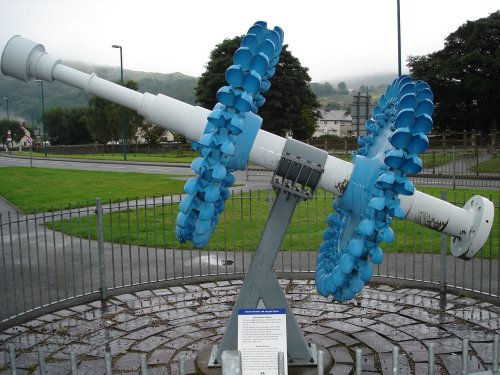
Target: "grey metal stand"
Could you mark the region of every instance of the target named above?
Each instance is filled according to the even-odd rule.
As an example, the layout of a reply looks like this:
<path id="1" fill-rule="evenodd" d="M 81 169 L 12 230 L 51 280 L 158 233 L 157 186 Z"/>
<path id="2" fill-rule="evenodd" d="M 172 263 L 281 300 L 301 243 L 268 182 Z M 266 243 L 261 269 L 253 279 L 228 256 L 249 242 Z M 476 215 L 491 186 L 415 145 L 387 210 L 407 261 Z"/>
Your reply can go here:
<path id="1" fill-rule="evenodd" d="M 208 367 L 221 367 L 221 354 L 227 350 L 237 350 L 238 318 L 238 310 L 242 308 L 254 308 L 258 307 L 273 308 L 286 308 L 288 366 L 317 366 L 317 357 L 316 346 L 305 341 L 273 269 L 275 260 L 296 206 L 301 201 L 311 198 L 322 173 L 327 157 L 327 153 L 307 145 L 302 144 L 292 139 L 288 139 L 281 159 L 271 182 L 276 191 L 276 198 L 262 234 L 258 247 L 253 257 L 236 302 L 220 345 L 214 345 L 208 360 Z"/>

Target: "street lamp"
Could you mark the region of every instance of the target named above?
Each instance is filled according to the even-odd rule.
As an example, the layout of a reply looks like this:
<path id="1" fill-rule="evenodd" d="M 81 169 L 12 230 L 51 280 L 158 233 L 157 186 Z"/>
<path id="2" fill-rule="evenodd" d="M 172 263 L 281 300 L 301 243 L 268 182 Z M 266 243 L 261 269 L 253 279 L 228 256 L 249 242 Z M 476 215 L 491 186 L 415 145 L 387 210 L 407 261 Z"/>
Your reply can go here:
<path id="1" fill-rule="evenodd" d="M 125 123 L 123 107 L 121 107 L 121 120 L 122 136 L 123 158 L 123 160 L 126 160 L 126 155 L 127 143 Z M 118 45 L 112 45 L 112 48 L 119 48 L 120 52 L 120 65 L 121 81 L 121 85 L 124 86 L 123 75 L 123 63 L 122 50 L 122 46 Z"/>
<path id="2" fill-rule="evenodd" d="M 3 100 L 6 101 L 6 107 L 7 117 L 7 121 L 10 121 L 9 114 L 9 101 L 7 97 L 4 97 Z"/>
<path id="3" fill-rule="evenodd" d="M 33 108 L 34 107 L 30 106 L 31 114 L 31 124 L 30 139 L 31 137 L 30 146 L 30 167 L 33 167 L 32 160 L 33 144 L 35 136 L 34 131 L 34 121 Z"/>
<path id="4" fill-rule="evenodd" d="M 42 109 L 42 131 L 43 135 L 42 140 L 44 147 L 44 152 L 46 158 L 47 156 L 47 148 L 46 141 L 45 137 L 46 137 L 45 131 L 44 116 L 44 91 L 43 80 L 36 80 L 37 83 L 38 81 L 41 85 L 41 89 Z"/>
<path id="5" fill-rule="evenodd" d="M 31 138 L 34 138 L 34 115 L 33 106 L 30 106 L 31 114 Z"/>

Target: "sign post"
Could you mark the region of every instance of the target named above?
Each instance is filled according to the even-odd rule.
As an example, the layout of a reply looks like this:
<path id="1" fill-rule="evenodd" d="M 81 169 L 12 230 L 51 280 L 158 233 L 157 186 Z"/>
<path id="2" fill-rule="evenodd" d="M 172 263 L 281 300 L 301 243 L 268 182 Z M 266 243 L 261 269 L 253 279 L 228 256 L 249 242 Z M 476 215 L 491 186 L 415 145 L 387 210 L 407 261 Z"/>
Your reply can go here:
<path id="1" fill-rule="evenodd" d="M 241 353 L 242 367 L 242 371 L 243 375 L 278 375 L 278 353 L 284 353 L 284 363 L 287 363 L 286 308 L 270 309 L 257 309 L 238 309 L 238 349 Z M 288 375 L 287 366 L 284 366 L 284 374 Z"/>
<path id="2" fill-rule="evenodd" d="M 11 153 L 12 143 L 12 139 L 11 130 L 8 130 L 7 133 L 7 146 L 9 153 L 10 155 Z M 9 148 L 9 144 L 10 142 L 10 146 Z"/>
<path id="3" fill-rule="evenodd" d="M 223 337 L 219 344 L 211 345 L 202 350 L 197 358 L 197 365 L 203 375 L 219 374 L 223 352 L 237 350 L 241 352 L 243 368 L 250 366 L 248 374 L 244 370 L 242 375 L 254 374 L 259 375 L 278 374 L 278 357 L 287 356 L 283 367 L 288 367 L 287 372 L 291 375 L 317 375 L 318 347 L 326 353 L 323 357 L 325 371 L 329 371 L 333 364 L 333 357 L 318 344 L 306 341 L 294 316 L 292 309 L 278 280 L 274 265 L 282 242 L 296 206 L 300 202 L 311 198 L 324 169 L 328 154 L 323 151 L 289 138 L 286 142 L 280 161 L 271 180 L 272 185 L 276 191 L 276 198 L 269 215 L 258 245 L 252 259 L 224 333 Z M 244 313 L 252 310 L 255 313 Z M 262 361 L 265 355 L 266 362 Z M 273 363 L 276 367 L 270 368 Z"/>
<path id="4" fill-rule="evenodd" d="M 371 118 L 372 107 L 371 96 L 367 94 L 363 95 L 359 93 L 353 95 L 353 101 L 351 105 L 352 126 L 356 129 L 356 137 L 359 137 L 361 133 L 360 127 L 364 125 L 367 120 Z"/>
<path id="5" fill-rule="evenodd" d="M 33 167 L 32 162 L 32 154 L 33 144 L 33 140 L 30 136 L 28 139 L 28 141 L 30 145 L 30 165 L 31 169 Z"/>

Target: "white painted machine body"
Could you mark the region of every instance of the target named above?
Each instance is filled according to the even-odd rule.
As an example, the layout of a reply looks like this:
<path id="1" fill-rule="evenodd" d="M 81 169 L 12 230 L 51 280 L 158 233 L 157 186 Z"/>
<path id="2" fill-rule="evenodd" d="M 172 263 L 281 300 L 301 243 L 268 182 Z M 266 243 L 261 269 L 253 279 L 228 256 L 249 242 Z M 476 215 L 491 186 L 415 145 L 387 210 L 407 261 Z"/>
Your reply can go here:
<path id="1" fill-rule="evenodd" d="M 150 121 L 164 128 L 181 134 L 187 138 L 196 141 L 200 139 L 204 131 L 210 111 L 204 108 L 188 104 L 161 94 L 140 93 L 100 78 L 93 74 L 87 74 L 66 66 L 59 60 L 47 54 L 43 45 L 15 35 L 7 44 L 2 55 L 1 68 L 3 74 L 28 82 L 34 79 L 39 79 L 51 82 L 56 80 L 136 111 Z M 453 236 L 452 241 L 452 255 L 468 259 L 472 258 L 482 247 L 489 235 L 493 221 L 494 209 L 492 202 L 481 196 L 472 197 L 463 209 L 452 204 L 416 190 L 413 196 L 399 196 L 406 219 Z M 259 129 L 249 156 L 250 161 L 267 169 L 274 170 L 278 164 L 287 139 Z M 318 187 L 331 192 L 338 196 L 342 195 L 353 171 L 353 164 L 329 155 Z"/>

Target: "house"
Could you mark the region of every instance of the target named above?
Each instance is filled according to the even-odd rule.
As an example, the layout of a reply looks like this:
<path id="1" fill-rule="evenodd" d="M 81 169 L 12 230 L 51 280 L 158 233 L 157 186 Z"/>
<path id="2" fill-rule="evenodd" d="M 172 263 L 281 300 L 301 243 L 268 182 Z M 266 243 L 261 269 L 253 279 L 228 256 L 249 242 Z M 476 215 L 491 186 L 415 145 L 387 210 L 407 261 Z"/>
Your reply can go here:
<path id="1" fill-rule="evenodd" d="M 25 127 L 24 121 L 21 127 L 24 133 L 22 138 L 16 144 L 14 141 L 13 147 L 20 146 L 18 147 L 23 147 L 30 146 L 30 144 L 29 139 L 31 138 L 31 134 L 29 129 Z"/>
<path id="2" fill-rule="evenodd" d="M 24 122 L 23 122 L 21 126 L 22 132 L 23 130 L 23 135 L 19 141 L 16 141 L 17 137 L 12 136 L 12 141 L 5 144 L 0 144 L 0 149 L 4 149 L 7 150 L 9 149 L 25 147 L 30 145 L 29 140 L 31 136 L 30 131 L 26 126 Z"/>
<path id="3" fill-rule="evenodd" d="M 341 137 L 346 137 L 357 136 L 357 130 L 352 124 L 352 118 L 350 113 L 344 110 L 324 110 L 320 110 L 321 116 L 316 127 L 316 130 L 313 137 L 319 137 L 323 135 L 335 135 Z M 360 129 L 360 133 L 364 133 L 364 126 L 363 129 Z"/>

